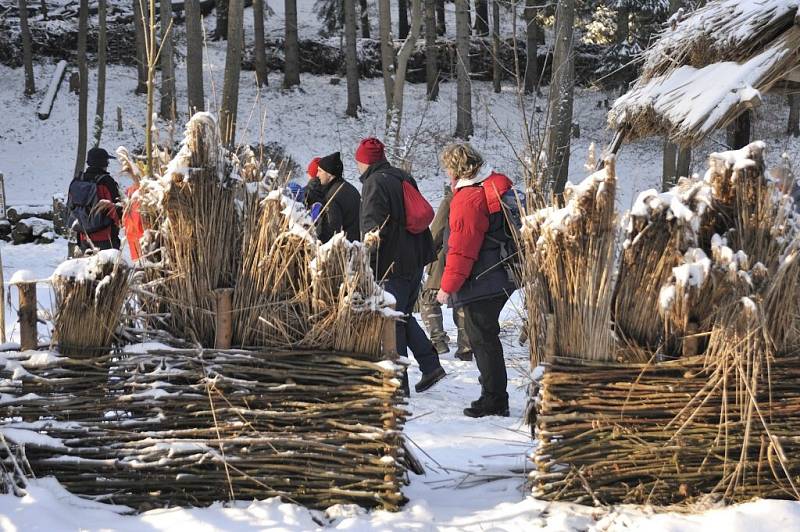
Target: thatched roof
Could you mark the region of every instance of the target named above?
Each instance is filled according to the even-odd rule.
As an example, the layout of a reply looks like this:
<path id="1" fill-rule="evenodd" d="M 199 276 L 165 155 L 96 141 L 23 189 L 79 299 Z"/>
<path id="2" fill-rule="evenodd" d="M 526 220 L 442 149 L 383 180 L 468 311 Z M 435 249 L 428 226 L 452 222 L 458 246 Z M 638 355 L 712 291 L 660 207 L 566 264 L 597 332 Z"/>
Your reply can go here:
<path id="1" fill-rule="evenodd" d="M 761 94 L 772 88 L 775 83 L 797 71 L 800 66 L 800 26 L 797 21 L 800 0 L 722 0 L 709 3 L 681 21 L 675 20 L 655 44 L 645 52 L 642 75 L 629 91 L 616 101 L 608 116 L 609 125 L 614 129 L 625 129 L 627 140 L 653 135 L 666 135 L 674 142 L 685 145 L 696 144 L 712 131 L 725 126 L 744 110 L 759 105 Z"/>

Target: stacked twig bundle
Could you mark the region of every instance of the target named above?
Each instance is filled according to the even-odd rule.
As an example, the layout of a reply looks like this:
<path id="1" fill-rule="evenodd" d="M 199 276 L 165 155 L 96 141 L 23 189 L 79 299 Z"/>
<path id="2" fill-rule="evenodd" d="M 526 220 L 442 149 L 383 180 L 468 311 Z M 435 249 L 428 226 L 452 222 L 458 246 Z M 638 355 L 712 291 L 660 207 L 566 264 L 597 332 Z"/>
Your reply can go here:
<path id="1" fill-rule="evenodd" d="M 52 275 L 51 282 L 55 292 L 57 309 L 54 322 L 54 338 L 59 347 L 59 351 L 65 355 L 75 357 L 104 355 L 110 350 L 115 332 L 120 323 L 122 307 L 127 297 L 130 278 L 130 269 L 118 250 L 103 250 L 89 257 L 69 260 L 61 264 Z"/>
<path id="2" fill-rule="evenodd" d="M 545 351 L 546 369 L 537 403 L 536 495 L 543 497 L 601 504 L 620 502 L 670 504 L 712 495 L 731 502 L 758 496 L 800 498 L 800 441 L 795 437 L 800 424 L 800 389 L 792 381 L 800 372 L 797 288 L 800 284 L 800 268 L 796 260 L 800 237 L 790 199 L 779 192 L 763 166 L 763 144 L 756 143 L 738 151 L 711 155 L 705 181 L 684 180 L 670 193 L 643 192 L 629 215 L 614 293 L 614 329 L 626 343 L 615 358 L 629 363 L 598 362 L 595 356 L 577 352 L 568 356 Z M 597 344 L 606 343 L 607 333 L 598 334 Z M 632 363 L 636 352 L 643 363 Z M 529 313 L 539 310 L 529 302 Z"/>
<path id="3" fill-rule="evenodd" d="M 614 198 L 616 186 L 613 159 L 609 159 L 604 169 L 588 177 L 578 186 L 568 187 L 565 193 L 566 206 L 562 209 L 548 208 L 537 211 L 526 219 L 520 237 L 523 249 L 529 258 L 522 267 L 526 269 L 525 297 L 528 305 L 537 310 L 528 312 L 533 361 L 541 361 L 549 355 L 579 356 L 591 359 L 603 360 L 613 354 L 610 328 L 611 310 L 611 281 L 614 259 L 614 245 L 616 236 Z M 548 347 L 546 338 L 552 339 Z"/>
<path id="4" fill-rule="evenodd" d="M 272 352 L 169 350 L 87 361 L 18 352 L 0 373 L 3 397 L 0 418 L 24 420 L 4 423 L 2 433 L 16 442 L 36 475 L 54 475 L 73 493 L 104 498 L 139 509 L 167 505 L 207 505 L 219 500 L 278 497 L 321 509 L 340 502 L 397 509 L 403 499 L 400 489 L 405 470 L 401 436 L 405 415 L 399 378 L 403 368 L 390 362 L 374 362 L 369 356 L 307 351 Z"/>

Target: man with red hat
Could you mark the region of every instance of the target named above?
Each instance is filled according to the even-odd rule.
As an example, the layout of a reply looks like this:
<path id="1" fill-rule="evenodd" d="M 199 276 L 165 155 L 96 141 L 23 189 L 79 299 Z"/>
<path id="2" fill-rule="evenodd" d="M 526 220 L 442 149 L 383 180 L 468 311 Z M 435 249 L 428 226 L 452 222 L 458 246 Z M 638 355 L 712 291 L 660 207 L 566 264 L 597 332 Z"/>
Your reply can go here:
<path id="1" fill-rule="evenodd" d="M 368 138 L 361 141 L 355 155 L 362 185 L 361 210 L 361 230 L 364 235 L 375 232 L 379 235 L 379 241 L 372 255 L 372 266 L 377 280 L 382 281 L 385 289 L 396 298 L 396 309 L 406 315 L 405 321 L 397 321 L 396 340 L 399 356 L 406 356 L 409 347 L 419 364 L 423 376 L 415 386 L 417 392 L 425 391 L 446 376 L 433 345 L 412 314 L 419 295 L 424 266 L 436 259 L 431 233 L 429 229 L 414 233 L 408 230 L 407 225 L 404 183 L 408 183 L 418 191 L 417 183 L 409 174 L 390 165 L 385 156 L 383 143 L 375 138 Z"/>

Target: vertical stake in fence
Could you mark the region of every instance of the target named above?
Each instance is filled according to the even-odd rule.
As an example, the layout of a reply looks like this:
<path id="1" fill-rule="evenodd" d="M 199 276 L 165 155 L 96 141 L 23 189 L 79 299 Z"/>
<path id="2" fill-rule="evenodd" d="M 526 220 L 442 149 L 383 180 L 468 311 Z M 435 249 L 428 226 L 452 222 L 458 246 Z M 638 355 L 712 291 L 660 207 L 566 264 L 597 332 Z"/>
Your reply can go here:
<path id="1" fill-rule="evenodd" d="M 214 290 L 216 301 L 216 306 L 215 323 L 216 327 L 215 334 L 215 349 L 228 349 L 231 347 L 232 335 L 232 297 L 233 289 L 229 288 L 222 288 Z"/>
<path id="2" fill-rule="evenodd" d="M 15 282 L 19 293 L 19 304 L 18 317 L 20 325 L 20 345 L 21 351 L 34 350 L 38 348 L 37 319 L 37 308 L 36 285 L 36 281 Z"/>
<path id="3" fill-rule="evenodd" d="M 389 318 L 384 318 L 381 333 L 381 350 L 385 360 L 398 361 L 396 330 L 397 327 L 395 319 Z M 384 477 L 384 481 L 389 487 L 386 491 L 385 501 L 383 501 L 384 509 L 389 510 L 393 510 L 397 509 L 397 501 L 393 500 L 398 486 L 396 463 L 388 465 Z M 396 462 L 397 458 L 397 449 L 400 444 L 400 436 L 396 435 L 386 439 L 395 443 L 386 447 L 384 451 L 386 456 L 391 456 Z M 384 419 L 384 430 L 389 431 L 396 432 L 397 428 L 395 415 L 387 415 Z M 385 405 L 389 413 L 393 411 L 393 404 L 391 400 Z M 394 304 L 390 307 L 394 310 Z"/>
<path id="4" fill-rule="evenodd" d="M 121 106 L 117 106 L 116 110 L 117 130 L 119 132 L 123 131 L 122 110 Z"/>

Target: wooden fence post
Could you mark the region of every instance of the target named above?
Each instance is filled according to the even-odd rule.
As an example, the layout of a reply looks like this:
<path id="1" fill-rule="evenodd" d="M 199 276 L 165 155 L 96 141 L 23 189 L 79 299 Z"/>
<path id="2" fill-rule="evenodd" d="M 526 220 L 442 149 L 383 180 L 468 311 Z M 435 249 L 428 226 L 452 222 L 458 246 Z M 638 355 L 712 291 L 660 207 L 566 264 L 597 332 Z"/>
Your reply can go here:
<path id="1" fill-rule="evenodd" d="M 2 253 L 0 250 L 0 342 L 3 343 L 7 342 L 6 334 L 5 305 L 5 291 L 4 274 L 2 258 Z"/>
<path id="2" fill-rule="evenodd" d="M 120 106 L 117 106 L 116 111 L 117 127 L 117 131 L 119 132 L 123 131 L 122 109 Z"/>
<path id="3" fill-rule="evenodd" d="M 216 324 L 214 349 L 230 349 L 232 340 L 232 297 L 233 289 L 229 288 L 222 288 L 214 290 L 216 300 L 215 319 Z"/>
<path id="4" fill-rule="evenodd" d="M 20 325 L 20 347 L 21 351 L 34 350 L 38 348 L 37 319 L 37 310 L 36 281 L 31 282 L 17 282 L 16 284 L 19 294 L 19 304 L 18 317 Z"/>

